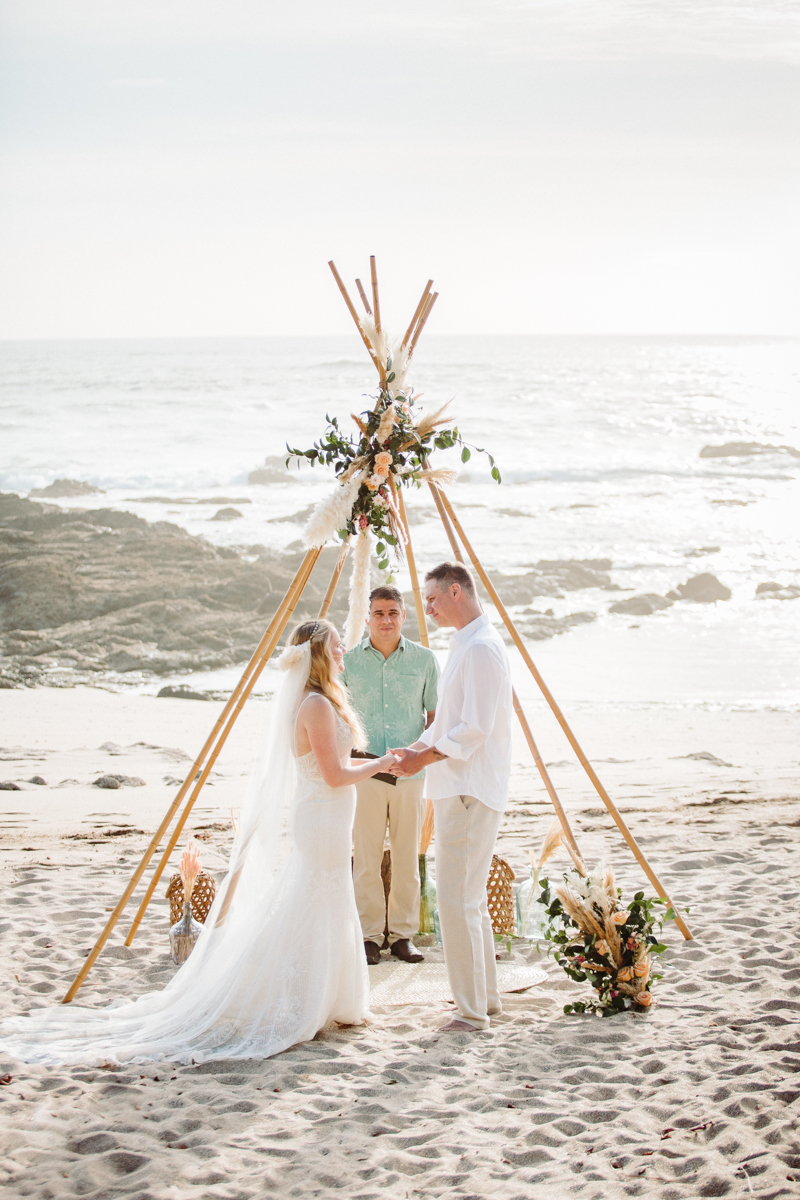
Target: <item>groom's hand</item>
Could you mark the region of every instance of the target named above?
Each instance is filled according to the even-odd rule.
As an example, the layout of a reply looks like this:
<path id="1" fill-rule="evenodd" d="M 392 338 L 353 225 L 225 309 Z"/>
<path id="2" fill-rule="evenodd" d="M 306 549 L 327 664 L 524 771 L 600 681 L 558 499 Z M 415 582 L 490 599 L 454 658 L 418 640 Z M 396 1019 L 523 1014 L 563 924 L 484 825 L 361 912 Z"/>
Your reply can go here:
<path id="1" fill-rule="evenodd" d="M 408 777 L 416 774 L 422 769 L 422 765 L 417 765 L 418 760 L 421 756 L 421 752 L 408 748 L 394 748 L 389 752 L 395 755 L 398 760 L 394 765 L 389 768 L 390 773 L 398 777 Z"/>

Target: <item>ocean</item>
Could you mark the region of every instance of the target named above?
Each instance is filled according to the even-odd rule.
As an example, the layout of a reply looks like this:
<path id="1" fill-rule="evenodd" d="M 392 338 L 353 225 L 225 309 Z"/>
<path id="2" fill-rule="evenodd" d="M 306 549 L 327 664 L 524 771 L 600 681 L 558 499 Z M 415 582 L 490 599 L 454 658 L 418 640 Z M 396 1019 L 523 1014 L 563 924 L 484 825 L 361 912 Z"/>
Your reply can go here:
<path id="1" fill-rule="evenodd" d="M 617 592 L 589 589 L 536 600 L 535 611 L 590 612 L 596 618 L 546 642 L 533 643 L 534 657 L 560 697 L 570 702 L 800 708 L 800 339 L 753 337 L 426 337 L 421 341 L 410 378 L 426 410 L 452 398 L 451 412 L 466 442 L 491 450 L 503 475 L 498 487 L 479 453 L 464 467 L 455 455 L 440 454 L 436 462 L 461 469 L 450 495 L 487 570 L 520 573 L 541 560 L 608 559 Z M 374 371 L 355 336 L 342 337 L 8 342 L 1 344 L 2 374 L 0 489 L 25 494 L 63 477 L 102 487 L 104 494 L 57 502 L 77 507 L 121 507 L 149 520 L 169 520 L 220 545 L 286 548 L 299 541 L 302 513 L 331 486 L 331 478 L 318 468 L 281 475 L 286 444 L 306 448 L 324 431 L 326 413 L 350 428 L 349 414 L 367 408 L 375 389 Z M 610 613 L 610 605 L 633 594 L 664 594 L 708 571 L 732 592 L 731 599 L 707 604 L 685 601 L 644 617 Z M 416 553 L 422 569 L 449 555 L 429 494 L 419 491 L 407 497 Z M 242 516 L 229 522 L 210 519 L 226 503 Z M 220 671 L 211 683 L 226 687 L 237 673 Z M 248 476 L 267 462 L 263 483 L 248 483 Z M 756 594 L 763 583 L 781 584 L 782 592 Z M 729 447 L 722 456 L 700 456 L 705 447 Z"/>

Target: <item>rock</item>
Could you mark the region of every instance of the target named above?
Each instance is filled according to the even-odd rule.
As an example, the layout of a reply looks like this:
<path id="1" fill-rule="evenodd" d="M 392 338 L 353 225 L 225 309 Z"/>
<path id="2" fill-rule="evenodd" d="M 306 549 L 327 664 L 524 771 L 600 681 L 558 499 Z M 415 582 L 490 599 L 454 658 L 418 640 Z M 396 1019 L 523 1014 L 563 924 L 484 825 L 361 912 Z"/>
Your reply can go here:
<path id="1" fill-rule="evenodd" d="M 615 603 L 610 606 L 609 612 L 620 614 L 641 616 L 650 615 L 655 612 L 663 610 L 673 605 L 674 600 L 655 594 L 649 593 L 632 597 Z"/>
<path id="2" fill-rule="evenodd" d="M 121 787 L 130 786 L 135 787 L 146 786 L 145 781 L 137 777 L 131 777 L 119 774 L 106 774 L 95 780 L 93 786 L 114 790 Z"/>
<path id="3" fill-rule="evenodd" d="M 28 494 L 32 497 L 59 498 L 69 498 L 87 495 L 100 494 L 105 494 L 104 490 L 85 482 L 67 479 L 58 479 L 43 488 L 34 489 Z"/>
<path id="4" fill-rule="evenodd" d="M 208 696 L 201 692 L 194 690 L 187 685 L 167 685 L 159 690 L 157 694 L 157 698 L 174 698 L 205 701 L 208 700 Z"/>
<path id="5" fill-rule="evenodd" d="M 721 548 L 718 546 L 710 546 L 706 547 L 701 547 L 694 549 L 685 552 L 685 557 L 702 557 L 710 554 L 719 552 Z"/>
<path id="6" fill-rule="evenodd" d="M 685 759 L 699 761 L 705 761 L 717 766 L 732 767 L 732 764 L 721 759 L 707 751 L 700 751 L 677 757 Z"/>
<path id="7" fill-rule="evenodd" d="M 233 507 L 224 507 L 216 512 L 209 520 L 214 521 L 226 521 L 242 519 L 243 514 Z"/>
<path id="8" fill-rule="evenodd" d="M 697 576 L 692 577 L 684 584 L 678 585 L 677 590 L 681 598 L 691 600 L 698 603 L 708 603 L 730 599 L 732 594 L 731 590 L 721 583 L 716 577 L 709 573 L 703 573 Z"/>
<path id="9" fill-rule="evenodd" d="M 784 600 L 800 598 L 800 587 L 793 585 L 782 585 L 776 582 L 765 582 L 757 586 L 756 591 L 756 596 L 762 596 L 766 598 Z"/>
<path id="10" fill-rule="evenodd" d="M 9 791 L 17 791 L 22 790 L 17 784 L 11 781 L 0 781 L 0 790 Z"/>
<path id="11" fill-rule="evenodd" d="M 291 477 L 284 457 L 280 456 L 266 456 L 265 465 L 250 472 L 248 476 L 248 483 L 262 485 L 271 484 L 277 482 L 285 482 Z"/>
<path id="12" fill-rule="evenodd" d="M 700 458 L 741 457 L 774 453 L 784 453 L 800 459 L 800 451 L 793 447 L 786 445 L 763 444 L 754 442 L 732 442 L 717 446 L 706 446 L 701 449 L 699 454 Z"/>
<path id="13" fill-rule="evenodd" d="M 539 560 L 528 573 L 520 575 L 509 575 L 498 572 L 494 574 L 493 581 L 502 600 L 509 605 L 529 604 L 536 596 L 562 596 L 564 592 L 589 588 L 618 591 L 618 586 L 612 583 L 607 571 L 613 566 L 610 559 L 594 559 L 590 560 Z"/>
<path id="14" fill-rule="evenodd" d="M 593 622 L 596 618 L 596 614 L 586 611 L 573 613 L 560 618 L 543 614 L 531 617 L 525 617 L 515 621 L 516 627 L 523 638 L 530 640 L 545 640 L 561 634 L 578 625 Z M 499 631 L 506 642 L 510 644 L 513 639 L 503 625 Z"/>
<path id="15" fill-rule="evenodd" d="M 30 686 L 45 679 L 63 683 L 60 672 L 69 672 L 69 683 L 96 678 L 98 673 L 139 671 L 162 676 L 247 662 L 305 556 L 303 549 L 278 554 L 262 546 L 250 547 L 255 553 L 214 546 L 166 521 L 148 522 L 126 511 L 65 509 L 0 492 L 0 687 Z M 326 547 L 295 611 L 296 622 L 317 613 L 338 555 L 337 547 Z M 341 623 L 347 612 L 347 587 L 342 583 L 334 599 L 330 619 Z"/>
<path id="16" fill-rule="evenodd" d="M 46 782 L 40 775 L 35 775 L 26 782 L 39 786 L 46 786 Z"/>

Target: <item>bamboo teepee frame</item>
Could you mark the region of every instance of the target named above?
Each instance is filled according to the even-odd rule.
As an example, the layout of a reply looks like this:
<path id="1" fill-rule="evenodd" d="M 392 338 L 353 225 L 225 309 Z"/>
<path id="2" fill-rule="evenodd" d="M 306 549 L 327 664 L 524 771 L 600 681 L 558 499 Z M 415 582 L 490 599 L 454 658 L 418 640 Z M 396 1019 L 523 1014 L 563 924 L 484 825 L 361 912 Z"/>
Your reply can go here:
<path id="1" fill-rule="evenodd" d="M 75 997 L 112 933 L 174 819 L 184 803 L 140 903 L 124 944 L 130 945 L 200 793 L 244 705 L 282 637 L 321 554 L 322 546 L 309 549 L 252 657 L 142 857 L 105 926 L 62 1001 L 67 1004 Z M 580 763 L 652 886 L 674 908 L 676 924 L 686 940 L 693 937 L 590 763 L 562 711 L 545 682 L 479 558 L 441 485 L 429 480 L 429 487 L 455 558 L 463 563 L 466 554 Z M 574 856 L 581 858 L 569 821 L 537 746 L 516 692 L 512 702 L 531 754 Z M 405 547 L 421 642 L 428 645 L 425 611 L 402 492 L 390 474 L 389 479 L 408 541 Z M 400 346 L 412 355 L 438 296 L 428 281 Z M 386 381 L 386 368 L 364 332 L 356 309 L 333 262 L 328 264 L 383 385 Z M 370 260 L 371 305 L 360 279 L 355 284 L 367 314 L 374 320 L 377 333 L 382 332 L 377 275 L 374 256 Z M 320 618 L 327 614 L 348 555 L 349 543 L 343 544 L 319 612 Z"/>

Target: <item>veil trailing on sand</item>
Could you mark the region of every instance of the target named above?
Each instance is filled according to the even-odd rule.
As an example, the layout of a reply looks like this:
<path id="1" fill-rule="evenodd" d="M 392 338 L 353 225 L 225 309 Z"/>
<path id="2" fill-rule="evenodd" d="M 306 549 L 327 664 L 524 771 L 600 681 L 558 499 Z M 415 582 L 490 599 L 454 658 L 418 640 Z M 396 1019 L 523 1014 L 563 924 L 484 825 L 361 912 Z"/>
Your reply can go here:
<path id="1" fill-rule="evenodd" d="M 293 1000 L 289 984 L 276 970 L 267 995 L 263 988 L 264 955 L 281 957 L 287 932 L 279 913 L 293 882 L 288 864 L 293 842 L 290 821 L 297 774 L 294 750 L 296 715 L 310 672 L 311 644 L 287 647 L 277 663 L 286 672 L 272 705 L 266 737 L 253 768 L 224 883 L 220 889 L 192 955 L 161 992 L 146 994 L 133 1001 L 118 999 L 102 1010 L 62 1005 L 35 1010 L 27 1016 L 8 1019 L 0 1026 L 0 1047 L 28 1062 L 61 1063 L 108 1063 L 217 1057 L 263 1057 L 280 1050 Z"/>

